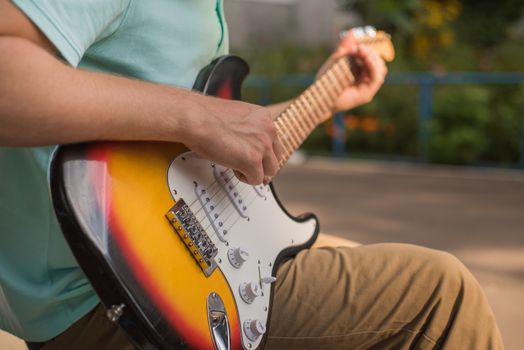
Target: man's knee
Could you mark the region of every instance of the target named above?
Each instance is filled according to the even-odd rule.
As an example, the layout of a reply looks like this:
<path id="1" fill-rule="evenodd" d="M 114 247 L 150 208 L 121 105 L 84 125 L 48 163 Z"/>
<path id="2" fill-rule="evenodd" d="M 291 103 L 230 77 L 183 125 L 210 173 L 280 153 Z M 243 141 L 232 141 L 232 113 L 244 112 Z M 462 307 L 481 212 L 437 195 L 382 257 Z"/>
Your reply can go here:
<path id="1" fill-rule="evenodd" d="M 469 270 L 457 257 L 450 253 L 442 251 L 419 247 L 414 247 L 417 251 L 415 255 L 421 267 L 421 272 L 431 280 L 432 284 L 441 295 L 443 294 L 448 298 L 460 298 L 463 296 L 465 289 L 480 290 L 480 286 Z"/>
<path id="2" fill-rule="evenodd" d="M 448 252 L 436 250 L 426 249 L 429 251 L 427 259 L 429 260 L 427 262 L 430 267 L 435 273 L 435 275 L 440 277 L 443 279 L 455 280 L 458 282 L 469 279 L 472 277 L 469 271 L 461 261 L 454 255 Z"/>

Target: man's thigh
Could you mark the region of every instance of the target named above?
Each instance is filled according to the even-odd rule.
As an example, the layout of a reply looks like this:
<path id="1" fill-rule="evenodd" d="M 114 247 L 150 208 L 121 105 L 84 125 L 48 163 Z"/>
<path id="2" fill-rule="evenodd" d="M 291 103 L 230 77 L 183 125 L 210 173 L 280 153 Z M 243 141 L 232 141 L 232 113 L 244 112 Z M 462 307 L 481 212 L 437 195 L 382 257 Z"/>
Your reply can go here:
<path id="1" fill-rule="evenodd" d="M 476 337 L 476 329 L 463 329 L 463 324 L 475 324 L 478 314 L 463 309 L 478 307 L 489 322 L 491 340 L 486 338 L 483 342 L 497 342 L 497 329 L 486 301 L 476 281 L 461 263 L 449 254 L 417 246 L 397 244 L 379 244 L 358 247 L 322 248 L 302 251 L 295 258 L 284 263 L 278 270 L 267 344 L 267 349 L 382 349 L 432 349 L 447 343 L 452 349 L 489 348 L 462 344 L 463 337 Z"/>

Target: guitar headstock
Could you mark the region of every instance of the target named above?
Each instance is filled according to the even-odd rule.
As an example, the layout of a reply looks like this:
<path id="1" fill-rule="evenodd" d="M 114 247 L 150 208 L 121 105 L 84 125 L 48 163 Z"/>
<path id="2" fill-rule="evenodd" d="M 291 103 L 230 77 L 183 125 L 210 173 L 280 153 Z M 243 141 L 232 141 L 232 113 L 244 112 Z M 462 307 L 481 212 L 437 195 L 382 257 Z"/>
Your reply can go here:
<path id="1" fill-rule="evenodd" d="M 374 27 L 370 26 L 366 26 L 362 27 L 357 27 L 350 30 L 360 44 L 369 46 L 381 56 L 385 61 L 390 62 L 395 58 L 395 52 L 393 43 L 389 34 L 383 31 L 377 31 Z"/>

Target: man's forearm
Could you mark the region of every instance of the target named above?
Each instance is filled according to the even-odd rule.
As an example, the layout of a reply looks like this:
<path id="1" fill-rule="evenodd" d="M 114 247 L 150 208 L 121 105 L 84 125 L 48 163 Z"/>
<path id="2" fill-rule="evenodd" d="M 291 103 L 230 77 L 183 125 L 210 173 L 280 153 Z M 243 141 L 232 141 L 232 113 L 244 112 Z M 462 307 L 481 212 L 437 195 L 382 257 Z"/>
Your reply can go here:
<path id="1" fill-rule="evenodd" d="M 26 40 L 10 37 L 0 37 L 0 146 L 33 146 L 77 142 L 88 140 L 161 140 L 182 142 L 189 131 L 199 119 L 197 114 L 207 113 L 205 105 L 216 103 L 215 99 L 182 89 L 158 85 L 126 78 L 74 69 L 65 65 L 44 50 Z"/>
<path id="2" fill-rule="evenodd" d="M 278 160 L 273 147 L 277 133 L 268 109 L 238 101 L 232 101 L 206 96 L 187 90 L 104 74 L 73 69 L 65 65 L 41 48 L 24 39 L 0 36 L 0 146 L 36 146 L 102 140 L 137 140 L 181 142 L 201 156 L 224 166 L 234 169 L 242 181 L 255 185 L 261 183 L 265 176 L 274 176 L 278 168 Z"/>

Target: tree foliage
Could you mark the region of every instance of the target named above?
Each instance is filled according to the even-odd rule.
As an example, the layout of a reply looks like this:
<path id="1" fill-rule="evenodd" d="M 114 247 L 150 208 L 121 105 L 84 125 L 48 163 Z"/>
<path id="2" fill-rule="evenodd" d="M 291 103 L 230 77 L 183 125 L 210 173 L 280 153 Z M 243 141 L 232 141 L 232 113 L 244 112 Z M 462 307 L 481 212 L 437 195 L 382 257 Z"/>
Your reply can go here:
<path id="1" fill-rule="evenodd" d="M 503 0 L 499 1 L 485 0 L 408 0 L 404 1 L 384 0 L 344 0 L 343 4 L 346 9 L 359 13 L 364 23 L 369 23 L 392 33 L 400 54 L 410 62 L 416 69 L 435 69 L 435 65 L 440 69 L 446 69 L 445 63 L 440 54 L 447 55 L 456 51 L 471 51 L 475 53 L 476 59 L 470 63 L 478 62 L 477 66 L 472 66 L 470 70 L 489 70 L 493 67 L 489 64 L 493 52 L 497 51 L 498 47 L 508 42 L 520 41 L 522 45 L 522 38 L 518 38 L 511 30 L 515 23 L 524 16 L 524 2 L 520 0 Z M 524 70 L 524 64 L 519 67 Z M 449 60 L 451 65 L 455 64 Z"/>
<path id="2" fill-rule="evenodd" d="M 430 71 L 436 74 L 455 71 L 485 71 L 524 72 L 524 38 L 518 31 L 524 32 L 524 0 L 404 0 L 344 0 L 345 7 L 360 14 L 363 24 L 370 24 L 391 33 L 398 56 L 389 67 L 390 72 Z M 429 141 L 430 161 L 457 164 L 476 164 L 480 163 L 515 164 L 519 158 L 524 106 L 524 86 L 469 85 L 447 86 L 436 87 L 433 98 L 433 116 L 429 128 L 431 137 Z M 346 119 L 347 148 L 351 155 L 360 154 L 396 158 L 401 157 L 414 158 L 420 152 L 418 140 L 419 88 L 415 85 L 392 85 L 384 86 L 373 102 L 348 113 Z M 253 74 L 269 78 L 271 82 L 269 100 L 279 101 L 291 98 L 301 92 L 305 86 L 285 86 L 279 78 L 288 74 L 313 74 L 330 52 L 329 48 L 301 48 L 286 46 L 278 48 L 240 52 L 252 65 Z M 315 131 L 304 146 L 311 153 L 329 154 L 331 143 L 332 125 L 328 123 Z M 245 91 L 252 102 L 261 102 L 260 89 L 252 88 Z"/>
<path id="3" fill-rule="evenodd" d="M 524 72 L 524 35 L 524 2 L 520 0 L 411 0 L 398 2 L 391 0 L 344 0 L 345 9 L 359 12 L 363 22 L 391 31 L 397 49 L 398 59 L 390 66 L 390 71 L 413 71 L 428 70 L 439 74 L 449 71 L 490 71 Z M 463 163 L 491 162 L 514 163 L 519 159 L 519 144 L 522 122 L 524 92 L 522 87 L 516 86 L 445 86 L 439 87 L 435 93 L 433 102 L 434 108 L 431 126 L 430 155 L 432 161 L 448 163 Z M 411 106 L 401 104 L 402 112 L 389 98 L 379 95 L 373 104 L 365 108 L 363 114 L 395 112 L 398 125 L 406 125 L 404 119 L 412 119 Z M 352 145 L 357 149 L 364 149 L 369 146 L 366 142 Z M 412 135 L 408 142 L 416 144 L 416 138 Z M 353 141 L 361 139 L 359 134 Z M 402 96 L 394 97 L 402 101 Z M 385 94 L 393 96 L 391 92 Z M 520 22 L 520 35 L 518 28 Z"/>

